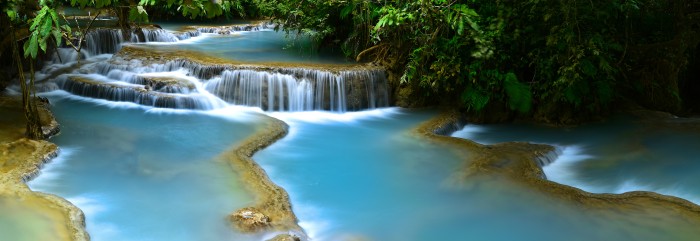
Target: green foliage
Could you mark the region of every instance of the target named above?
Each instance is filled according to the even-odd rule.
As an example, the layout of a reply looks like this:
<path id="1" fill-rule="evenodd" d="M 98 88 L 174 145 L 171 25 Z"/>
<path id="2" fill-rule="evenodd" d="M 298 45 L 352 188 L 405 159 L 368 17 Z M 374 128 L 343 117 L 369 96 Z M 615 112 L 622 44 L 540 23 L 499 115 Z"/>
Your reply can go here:
<path id="1" fill-rule="evenodd" d="M 505 75 L 504 80 L 504 87 L 506 94 L 508 98 L 508 104 L 511 110 L 516 110 L 525 113 L 530 111 L 532 103 L 532 95 L 529 86 L 522 83 L 518 81 L 516 75 L 511 72 Z"/>
<path id="2" fill-rule="evenodd" d="M 481 111 L 489 103 L 490 99 L 490 95 L 486 92 L 476 89 L 472 87 L 467 87 L 462 94 L 462 100 L 465 104 L 465 105 L 468 110 Z"/>
<path id="3" fill-rule="evenodd" d="M 373 59 L 385 64 L 400 77 L 396 84 L 405 85 L 420 93 L 419 98 L 457 100 L 455 104 L 470 110 L 479 111 L 494 105 L 502 105 L 514 112 L 529 113 L 537 111 L 540 104 L 568 109 L 583 116 L 605 111 L 621 89 L 633 92 L 654 94 L 657 90 L 673 90 L 668 81 L 653 80 L 642 82 L 628 79 L 630 73 L 642 58 L 632 59 L 634 46 L 672 42 L 677 38 L 692 35 L 689 31 L 693 18 L 683 15 L 689 1 L 620 0 L 600 1 L 554 0 L 493 1 L 477 0 L 411 0 L 385 1 L 347 0 L 61 0 L 77 7 L 112 8 L 128 8 L 130 21 L 147 22 L 149 9 L 164 12 L 177 12 L 189 18 L 214 17 L 237 12 L 241 15 L 269 16 L 289 34 L 304 34 L 312 37 L 317 45 L 339 45 L 346 55 L 363 59 Z M 20 14 L 22 0 L 11 0 L 0 3 L 4 13 L 14 21 L 29 21 L 31 34 L 25 45 L 25 56 L 36 57 L 39 50 L 46 50 L 47 39 L 54 38 L 60 45 L 60 33 L 72 30 L 58 24 L 55 10 L 56 0 L 40 0 L 41 10 L 34 15 Z M 683 60 L 672 57 L 683 55 L 682 51 L 664 57 L 682 64 Z"/>
<path id="4" fill-rule="evenodd" d="M 47 6 L 43 6 L 34 19 L 30 20 L 31 24 L 29 30 L 31 34 L 29 40 L 24 43 L 24 54 L 25 58 L 31 56 L 31 58 L 36 58 L 39 49 L 45 52 L 47 48 L 47 43 L 48 39 L 53 37 L 57 45 L 61 44 L 61 37 L 56 38 L 55 36 L 60 36 L 60 32 L 58 30 L 60 26 L 58 15 L 55 10 Z"/>
<path id="5" fill-rule="evenodd" d="M 210 18 L 218 16 L 232 9 L 238 10 L 242 10 L 242 4 L 240 0 L 225 0 L 221 1 L 201 0 L 141 0 L 137 3 L 127 0 L 67 0 L 63 1 L 57 0 L 39 0 L 38 2 L 40 9 L 34 16 L 27 16 L 27 23 L 29 23 L 29 37 L 23 46 L 24 54 L 25 58 L 30 57 L 36 59 L 40 49 L 44 53 L 47 49 L 47 44 L 49 40 L 53 38 L 57 46 L 60 46 L 64 37 L 69 38 L 73 37 L 74 33 L 69 26 L 61 23 L 59 16 L 56 10 L 62 3 L 68 2 L 73 6 L 81 8 L 129 8 L 128 17 L 131 22 L 148 22 L 148 16 L 147 7 L 158 6 L 169 8 L 176 7 L 184 16 L 188 16 L 192 18 L 202 17 L 206 17 Z M 3 12 L 12 22 L 16 23 L 21 20 L 20 11 L 20 7 L 24 5 L 24 0 L 9 0 L 3 2 L 0 6 Z"/>
<path id="6" fill-rule="evenodd" d="M 134 8 L 130 8 L 129 11 L 129 20 L 133 22 L 148 22 L 148 14 L 145 9 L 141 6 L 139 5 Z"/>
<path id="7" fill-rule="evenodd" d="M 636 86 L 635 91 L 653 90 L 666 87 L 640 83 L 627 83 L 630 50 L 634 44 L 668 42 L 682 19 L 681 15 L 688 1 L 616 0 L 604 1 L 542 0 L 504 1 L 462 0 L 367 1 L 363 0 L 254 0 L 256 4 L 285 27 L 288 31 L 315 32 L 324 43 L 341 43 L 345 54 L 362 56 L 373 55 L 374 59 L 391 63 L 390 69 L 399 70 L 399 84 L 406 85 L 431 98 L 459 99 L 464 108 L 480 111 L 492 104 L 502 104 L 517 112 L 529 112 L 538 108 L 537 102 L 568 109 L 583 116 L 607 110 L 618 92 L 627 85 Z"/>

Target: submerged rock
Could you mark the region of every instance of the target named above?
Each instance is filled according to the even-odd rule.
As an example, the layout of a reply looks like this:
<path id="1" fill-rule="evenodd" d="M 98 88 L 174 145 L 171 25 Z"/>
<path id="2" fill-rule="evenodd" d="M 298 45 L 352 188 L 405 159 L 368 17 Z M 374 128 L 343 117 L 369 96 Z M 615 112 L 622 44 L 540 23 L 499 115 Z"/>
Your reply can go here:
<path id="1" fill-rule="evenodd" d="M 246 207 L 236 211 L 230 215 L 230 219 L 234 226 L 239 230 L 243 232 L 256 232 L 270 227 L 271 222 L 269 217 L 258 210 L 252 207 Z"/>
<path id="2" fill-rule="evenodd" d="M 280 234 L 271 239 L 267 240 L 268 241 L 301 241 L 301 238 L 297 236 L 290 234 Z"/>

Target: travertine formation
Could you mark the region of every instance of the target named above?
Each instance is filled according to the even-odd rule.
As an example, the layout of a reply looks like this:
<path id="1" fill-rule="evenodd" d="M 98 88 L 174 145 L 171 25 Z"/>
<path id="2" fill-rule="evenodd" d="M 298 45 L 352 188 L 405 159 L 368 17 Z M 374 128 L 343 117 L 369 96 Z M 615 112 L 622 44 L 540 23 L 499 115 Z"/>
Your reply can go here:
<path id="1" fill-rule="evenodd" d="M 41 141 L 31 140 L 13 135 L 18 138 L 14 140 L 3 139 L 0 143 L 0 197 L 21 199 L 23 203 L 50 218 L 56 226 L 55 239 L 59 240 L 78 241 L 89 240 L 89 236 L 85 230 L 85 223 L 82 211 L 63 198 L 50 194 L 34 192 L 24 183 L 37 175 L 41 167 L 57 155 L 58 147 L 54 144 L 47 141 Z M 46 135 L 52 135 L 58 133 L 58 124 L 54 119 L 45 102 L 39 102 L 40 118 L 44 126 L 43 130 Z M 0 96 L 0 109 L 11 109 L 21 105 L 17 97 Z M 4 134 L 8 130 L 22 129 L 24 125 L 22 118 L 11 118 L 12 122 L 4 123 L 0 127 Z M 21 111 L 9 111 L 2 113 L 8 115 L 22 115 Z"/>
<path id="2" fill-rule="evenodd" d="M 461 153 L 468 164 L 464 170 L 459 170 L 461 182 L 470 182 L 472 177 L 500 177 L 510 179 L 514 183 L 552 198 L 562 200 L 566 203 L 581 207 L 598 215 L 626 222 L 658 226 L 658 220 L 662 220 L 667 227 L 681 226 L 688 227 L 697 227 L 700 223 L 700 206 L 683 199 L 651 192 L 637 191 L 618 194 L 604 194 L 590 193 L 580 189 L 547 180 L 540 165 L 547 162 L 539 159 L 554 151 L 554 147 L 546 145 L 517 142 L 510 142 L 491 145 L 482 145 L 469 140 L 451 137 L 445 135 L 461 128 L 465 123 L 464 118 L 456 112 L 446 112 L 435 118 L 424 123 L 414 130 L 416 134 L 424 137 L 433 142 L 452 146 Z"/>

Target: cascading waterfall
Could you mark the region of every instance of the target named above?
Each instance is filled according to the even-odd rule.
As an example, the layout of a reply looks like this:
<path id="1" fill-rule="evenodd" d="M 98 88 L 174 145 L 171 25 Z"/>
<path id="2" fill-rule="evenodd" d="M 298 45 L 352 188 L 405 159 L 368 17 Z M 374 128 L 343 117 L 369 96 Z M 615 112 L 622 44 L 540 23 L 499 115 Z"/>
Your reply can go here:
<path id="1" fill-rule="evenodd" d="M 363 110 L 389 106 L 386 78 L 382 69 L 365 69 L 361 68 L 334 72 L 322 70 L 299 68 L 247 68 L 235 69 L 236 67 L 221 65 L 204 65 L 185 60 L 175 60 L 160 64 L 144 65 L 139 61 L 132 60 L 114 64 L 119 61 L 98 63 L 94 69 L 99 74 L 126 82 L 143 85 L 151 85 L 154 90 L 163 89 L 163 86 L 154 85 L 139 77 L 136 73 L 153 73 L 179 71 L 186 71 L 188 76 L 199 79 L 204 84 L 204 88 L 198 91 L 210 93 L 231 104 L 257 107 L 267 111 L 301 111 L 324 110 L 339 112 Z"/>
<path id="2" fill-rule="evenodd" d="M 115 53 L 121 48 L 121 44 L 125 42 L 123 35 L 121 30 L 115 29 L 96 29 L 89 32 L 86 37 L 86 43 L 85 47 L 87 51 L 91 54 L 95 55 L 109 53 Z"/>
<path id="3" fill-rule="evenodd" d="M 192 30 L 177 33 L 173 33 L 159 28 L 139 28 L 132 30 L 129 41 L 125 40 L 122 30 L 118 29 L 114 29 L 102 28 L 93 30 L 88 33 L 86 39 L 86 48 L 91 55 L 106 54 L 111 54 L 115 53 L 121 49 L 121 45 L 126 42 L 138 43 L 145 42 L 175 42 L 199 36 L 203 33 L 216 33 L 240 31 L 258 31 L 262 29 L 266 29 L 273 25 L 266 23 L 254 25 L 237 25 L 217 27 L 198 27 Z"/>
<path id="4" fill-rule="evenodd" d="M 57 83 L 61 89 L 74 94 L 87 97 L 123 102 L 130 102 L 143 105 L 163 108 L 208 110 L 225 107 L 225 104 L 219 100 L 213 100 L 205 93 L 191 93 L 187 94 L 171 93 L 150 90 L 140 85 L 115 81 L 109 82 L 94 76 L 94 80 L 85 76 L 63 76 Z"/>
<path id="5" fill-rule="evenodd" d="M 386 80 L 381 70 L 351 70 L 334 73 L 320 70 L 300 69 L 284 69 L 280 72 L 271 72 L 251 70 L 225 70 L 220 77 L 212 79 L 206 83 L 206 89 L 210 92 L 228 102 L 234 104 L 258 107 L 268 111 L 302 111 L 325 110 L 341 112 L 388 106 L 388 97 L 386 93 Z"/>
<path id="6" fill-rule="evenodd" d="M 275 25 L 267 22 L 263 22 L 256 25 L 240 25 L 218 26 L 201 26 L 195 27 L 198 32 L 205 33 L 212 33 L 223 34 L 242 31 L 258 31 L 264 29 L 268 29 L 274 27 Z"/>
<path id="7" fill-rule="evenodd" d="M 126 101 L 155 107 L 197 109 L 214 109 L 229 104 L 257 107 L 267 111 L 303 111 L 324 110 L 338 112 L 352 111 L 389 106 L 386 78 L 383 70 L 376 68 L 353 67 L 346 70 L 335 71 L 301 68 L 253 67 L 214 64 L 202 64 L 185 59 L 170 60 L 162 63 L 146 64 L 139 60 L 125 60 L 118 56 L 114 56 L 108 61 L 100 61 L 83 66 L 71 74 L 56 79 L 54 86 L 77 95 L 114 101 Z M 134 30 L 129 40 L 125 40 L 121 30 L 117 29 L 97 29 L 87 34 L 86 56 L 117 53 L 124 42 L 174 42 L 204 33 L 222 31 L 253 31 L 270 27 L 266 22 L 259 25 L 237 25 L 218 27 L 200 27 L 180 33 L 173 33 L 160 29 L 150 29 L 146 28 Z M 58 54 L 69 62 L 77 61 L 78 56 L 69 51 L 59 50 Z M 179 77 L 167 76 L 173 73 Z"/>
<path id="8" fill-rule="evenodd" d="M 90 54 L 94 55 L 103 54 L 111 54 L 115 53 L 121 49 L 122 44 L 126 42 L 132 42 L 136 43 L 143 42 L 177 42 L 181 38 L 165 30 L 161 29 L 154 29 L 142 28 L 133 30 L 130 36 L 132 37 L 127 41 L 125 39 L 122 30 L 118 29 L 97 29 L 89 32 L 86 37 L 86 48 Z M 189 36 L 192 34 L 181 35 L 181 37 Z"/>

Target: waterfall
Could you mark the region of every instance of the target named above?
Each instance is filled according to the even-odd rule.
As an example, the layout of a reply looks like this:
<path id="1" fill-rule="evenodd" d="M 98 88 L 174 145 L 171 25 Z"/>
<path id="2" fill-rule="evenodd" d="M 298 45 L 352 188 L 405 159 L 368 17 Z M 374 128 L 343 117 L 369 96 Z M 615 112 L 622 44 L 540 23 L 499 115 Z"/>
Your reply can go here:
<path id="1" fill-rule="evenodd" d="M 69 75 L 62 74 L 58 71 L 44 71 L 46 76 L 56 80 L 42 87 L 48 90 L 61 89 L 77 95 L 114 101 L 126 101 L 148 106 L 184 109 L 210 109 L 219 108 L 229 104 L 257 107 L 269 111 L 305 111 L 322 110 L 338 112 L 354 111 L 389 106 L 388 89 L 384 70 L 365 66 L 353 66 L 343 70 L 329 70 L 298 67 L 248 66 L 225 64 L 204 64 L 183 58 L 159 62 L 125 58 L 119 55 L 110 56 L 104 55 L 96 58 L 92 57 L 93 62 L 84 63 Z M 129 42 L 175 42 L 205 33 L 224 31 L 254 31 L 274 26 L 267 23 L 256 25 L 237 25 L 218 27 L 194 27 L 182 32 L 172 33 L 162 29 L 144 28 L 133 30 L 129 39 L 125 39 L 121 29 L 95 29 L 87 34 L 84 56 L 116 53 L 122 48 L 122 44 Z M 70 49 L 59 49 L 56 54 L 65 62 L 74 63 L 80 56 Z M 60 66 L 55 57 L 48 66 Z"/>
<path id="2" fill-rule="evenodd" d="M 109 29 L 101 28 L 89 32 L 86 37 L 86 49 L 91 55 L 106 54 L 111 54 L 115 53 L 121 49 L 121 45 L 126 42 L 175 42 L 179 41 L 179 37 L 163 29 L 150 29 L 144 28 L 138 29 L 134 29 L 131 34 L 131 38 L 127 41 L 124 38 L 122 30 L 118 29 Z M 188 36 L 193 34 L 185 34 Z"/>
<path id="3" fill-rule="evenodd" d="M 172 33 L 178 38 L 176 39 L 182 40 L 191 39 L 189 38 L 200 36 L 201 34 L 201 32 L 195 30 L 192 30 L 188 31 Z"/>
<path id="4" fill-rule="evenodd" d="M 257 31 L 261 29 L 266 29 L 273 25 L 266 23 L 262 23 L 255 25 L 236 25 L 217 27 L 198 27 L 194 29 L 178 33 L 172 33 L 166 30 L 155 28 L 141 28 L 133 29 L 128 41 L 125 40 L 121 29 L 100 28 L 89 32 L 86 37 L 86 48 L 91 55 L 108 54 L 113 54 L 120 50 L 123 43 L 128 42 L 138 43 L 143 42 L 175 42 L 199 36 L 203 33 L 219 33 L 239 31 Z"/>
<path id="5" fill-rule="evenodd" d="M 121 48 L 121 44 L 124 43 L 123 35 L 121 30 L 115 29 L 96 29 L 89 32 L 86 37 L 86 49 L 90 54 L 95 55 L 109 53 L 115 53 Z"/>
<path id="6" fill-rule="evenodd" d="M 327 71 L 295 68 L 293 69 L 282 69 L 277 72 L 272 72 L 244 69 L 223 71 L 220 77 L 214 78 L 208 81 L 205 86 L 206 90 L 226 101 L 233 104 L 257 107 L 269 111 L 301 111 L 324 110 L 343 112 L 350 110 L 358 110 L 388 106 L 388 97 L 386 89 L 386 80 L 382 71 L 378 70 L 350 70 L 334 73 Z"/>
<path id="7" fill-rule="evenodd" d="M 59 88 L 76 95 L 113 101 L 124 102 L 130 102 L 142 105 L 164 108 L 210 110 L 224 107 L 225 103 L 212 97 L 206 93 L 191 92 L 185 93 L 168 93 L 153 89 L 148 85 L 141 85 L 118 81 L 112 81 L 98 75 L 77 75 L 71 76 L 63 75 L 57 81 Z M 136 81 L 140 80 L 147 82 L 147 78 L 133 75 L 125 75 Z"/>
<path id="8" fill-rule="evenodd" d="M 260 30 L 273 28 L 276 25 L 267 22 L 263 22 L 255 25 L 240 25 L 218 26 L 201 26 L 195 27 L 198 32 L 205 33 L 228 34 L 233 32 L 248 31 L 260 31 Z"/>
<path id="9" fill-rule="evenodd" d="M 132 42 L 175 42 L 179 41 L 179 38 L 173 34 L 165 30 L 161 29 L 149 29 L 144 28 L 140 29 L 143 34 L 143 39 L 141 39 L 140 33 L 138 33 L 138 30 L 136 31 L 138 34 L 132 34 Z M 138 37 L 138 39 L 134 39 L 134 37 Z"/>
<path id="10" fill-rule="evenodd" d="M 104 75 L 110 78 L 134 84 L 149 85 L 152 90 L 167 93 L 173 92 L 186 93 L 192 87 L 182 89 L 182 85 L 169 86 L 155 83 L 151 83 L 134 73 L 157 73 L 181 71 L 195 82 L 204 84 L 203 88 L 196 90 L 200 93 L 209 93 L 231 104 L 256 107 L 269 111 L 300 111 L 323 110 L 342 112 L 384 107 L 389 106 L 387 81 L 383 70 L 378 68 L 366 68 L 354 67 L 340 71 L 334 71 L 300 68 L 255 67 L 213 64 L 213 65 L 202 64 L 185 59 L 173 60 L 158 64 L 145 65 L 139 60 L 125 60 L 115 57 L 113 61 L 98 63 L 93 69 L 99 74 Z"/>

